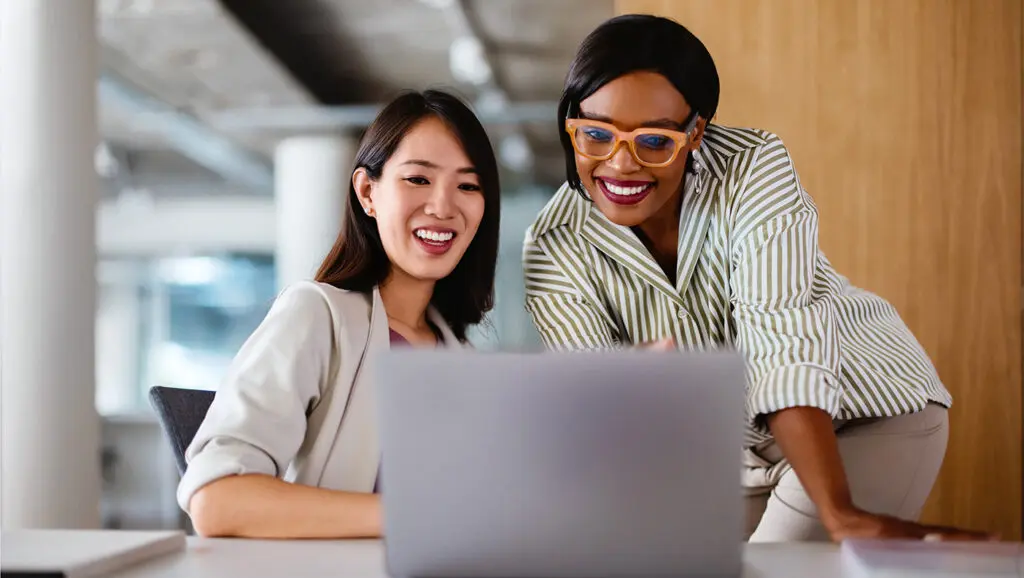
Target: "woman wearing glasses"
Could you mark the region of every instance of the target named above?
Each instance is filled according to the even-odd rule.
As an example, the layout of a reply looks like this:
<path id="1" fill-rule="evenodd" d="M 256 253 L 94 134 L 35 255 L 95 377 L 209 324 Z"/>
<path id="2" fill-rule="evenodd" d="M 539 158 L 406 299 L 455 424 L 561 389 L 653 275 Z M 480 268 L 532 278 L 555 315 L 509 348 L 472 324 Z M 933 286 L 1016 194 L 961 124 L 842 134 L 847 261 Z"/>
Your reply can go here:
<path id="1" fill-rule="evenodd" d="M 568 179 L 527 232 L 524 255 L 528 309 L 549 348 L 576 350 L 630 346 L 686 349 L 737 348 L 749 362 L 744 478 L 748 508 L 748 534 L 752 541 L 820 540 L 865 537 L 979 539 L 985 535 L 916 523 L 942 463 L 948 434 L 947 408 L 952 401 L 924 351 L 888 303 L 851 285 L 833 269 L 817 245 L 817 214 L 779 137 L 762 130 L 728 128 L 710 124 L 718 105 L 719 81 L 714 62 L 703 44 L 680 24 L 653 16 L 627 15 L 607 21 L 584 40 L 570 68 L 558 111 Z"/>

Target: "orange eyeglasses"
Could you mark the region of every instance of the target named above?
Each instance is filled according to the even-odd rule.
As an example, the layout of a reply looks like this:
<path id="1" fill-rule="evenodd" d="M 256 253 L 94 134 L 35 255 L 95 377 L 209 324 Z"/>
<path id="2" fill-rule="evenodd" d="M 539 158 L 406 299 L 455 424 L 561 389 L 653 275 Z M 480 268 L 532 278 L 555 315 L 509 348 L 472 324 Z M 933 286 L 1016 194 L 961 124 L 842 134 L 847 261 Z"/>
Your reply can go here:
<path id="1" fill-rule="evenodd" d="M 611 158 L 623 143 L 627 143 L 629 150 L 636 161 L 643 166 L 653 168 L 664 167 L 672 163 L 691 140 L 690 134 L 698 118 L 695 114 L 692 120 L 683 131 L 655 128 L 641 128 L 628 132 L 621 131 L 612 124 L 588 119 L 570 118 L 565 120 L 565 129 L 570 136 L 574 149 L 581 155 L 594 160 L 602 161 Z"/>

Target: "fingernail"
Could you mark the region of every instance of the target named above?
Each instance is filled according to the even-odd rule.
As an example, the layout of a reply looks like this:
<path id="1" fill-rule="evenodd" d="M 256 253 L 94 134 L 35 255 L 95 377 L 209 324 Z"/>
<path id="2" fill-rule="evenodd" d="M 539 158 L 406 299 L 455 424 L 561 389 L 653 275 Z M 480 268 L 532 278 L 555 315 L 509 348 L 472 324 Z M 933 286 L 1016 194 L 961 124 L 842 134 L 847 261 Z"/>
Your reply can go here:
<path id="1" fill-rule="evenodd" d="M 930 542 L 937 542 L 942 541 L 942 534 L 932 533 L 924 536 L 923 541 Z"/>

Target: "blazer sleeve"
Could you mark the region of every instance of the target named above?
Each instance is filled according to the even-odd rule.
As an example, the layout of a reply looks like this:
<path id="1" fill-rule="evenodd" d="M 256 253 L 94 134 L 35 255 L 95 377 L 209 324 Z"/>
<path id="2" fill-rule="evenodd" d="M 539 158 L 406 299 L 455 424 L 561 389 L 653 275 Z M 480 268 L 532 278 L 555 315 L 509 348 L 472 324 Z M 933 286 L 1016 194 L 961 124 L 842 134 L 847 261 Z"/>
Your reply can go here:
<path id="1" fill-rule="evenodd" d="M 245 474 L 263 474 L 279 477 L 295 457 L 306 433 L 307 415 L 319 400 L 328 379 L 334 347 L 333 322 L 326 299 L 311 283 L 300 283 L 282 291 L 264 320 L 244 344 L 234 359 L 197 434 L 186 451 L 187 469 L 178 486 L 177 499 L 181 508 L 188 513 L 191 498 L 203 486 L 226 476 Z"/>
<path id="2" fill-rule="evenodd" d="M 574 267 L 563 267 L 546 246 L 553 243 L 569 244 L 568 231 L 558 229 L 546 232 L 544 239 L 535 239 L 529 231 L 524 242 L 523 263 L 525 279 L 526 308 L 547 349 L 562 351 L 610 350 L 618 348 L 620 344 L 609 318 L 608 312 L 597 306 L 584 294 L 587 283 L 572 272 L 586 270 L 583 265 L 576 263 Z M 575 257 L 567 247 L 561 259 L 572 261 Z"/>
<path id="3" fill-rule="evenodd" d="M 816 208 L 801 187 L 790 157 L 781 140 L 773 135 L 758 152 L 735 208 L 733 270 L 731 281 L 731 298 L 738 348 L 744 353 L 748 363 L 747 414 L 754 427 L 766 432 L 762 416 L 791 407 L 816 407 L 836 417 L 841 405 L 840 356 L 835 305 L 827 292 L 816 286 L 819 271 L 818 218 Z"/>

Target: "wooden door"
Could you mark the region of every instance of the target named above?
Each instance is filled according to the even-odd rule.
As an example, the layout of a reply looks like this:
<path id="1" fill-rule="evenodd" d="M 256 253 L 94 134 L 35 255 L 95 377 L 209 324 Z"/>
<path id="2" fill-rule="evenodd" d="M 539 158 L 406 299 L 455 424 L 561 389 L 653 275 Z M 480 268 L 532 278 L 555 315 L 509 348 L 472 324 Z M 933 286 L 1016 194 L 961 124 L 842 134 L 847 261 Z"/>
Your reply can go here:
<path id="1" fill-rule="evenodd" d="M 817 202 L 821 214 L 820 243 L 836 267 L 856 284 L 891 300 L 928 351 L 954 397 L 947 459 L 925 512 L 925 520 L 1000 531 L 1004 538 L 1020 539 L 1022 519 L 1022 344 L 1021 340 L 1022 242 L 1022 1 L 1015 0 L 617 0 L 617 13 L 652 13 L 674 18 L 703 39 L 716 61 L 723 84 L 717 123 L 764 128 L 780 135 L 790 148 L 804 185 Z"/>

